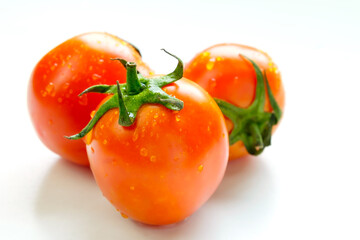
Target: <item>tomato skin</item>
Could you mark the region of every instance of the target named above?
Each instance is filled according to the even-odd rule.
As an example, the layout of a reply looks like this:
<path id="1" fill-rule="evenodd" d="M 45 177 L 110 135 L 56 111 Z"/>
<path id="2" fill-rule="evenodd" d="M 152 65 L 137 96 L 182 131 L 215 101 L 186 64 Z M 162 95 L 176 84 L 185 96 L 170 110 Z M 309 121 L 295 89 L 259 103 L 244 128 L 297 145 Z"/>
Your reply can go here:
<path id="1" fill-rule="evenodd" d="M 186 66 L 184 72 L 185 77 L 197 83 L 205 89 L 213 97 L 221 99 L 242 108 L 248 108 L 255 99 L 256 79 L 256 74 L 251 64 L 243 56 L 253 60 L 259 66 L 262 71 L 266 70 L 266 75 L 272 92 L 281 110 L 284 110 L 285 95 L 280 73 L 277 66 L 267 54 L 260 50 L 251 47 L 238 44 L 231 44 L 221 44 L 215 45 L 203 51 L 195 56 Z M 240 141 L 230 146 L 229 160 L 236 159 L 248 155 L 244 144 Z M 272 111 L 271 105 L 267 96 L 265 104 L 264 110 L 268 112 Z M 234 125 L 230 120 L 226 118 L 227 127 L 230 133 Z"/>
<path id="2" fill-rule="evenodd" d="M 86 153 L 85 145 L 82 140 L 78 140 L 72 141 L 64 138 L 82 129 L 90 119 L 90 114 L 105 96 L 97 93 L 92 93 L 79 97 L 78 94 L 88 87 L 98 84 L 115 84 L 117 79 L 120 82 L 126 82 L 126 71 L 124 67 L 116 61 L 109 60 L 112 58 L 122 58 L 128 61 L 133 61 L 137 63 L 139 72 L 147 76 L 151 70 L 142 62 L 140 55 L 130 44 L 115 36 L 105 33 L 86 33 L 75 37 L 68 40 L 56 47 L 44 56 L 35 67 L 31 76 L 28 91 L 28 107 L 33 124 L 40 139 L 49 149 L 66 159 L 81 165 L 89 165 Z"/>
<path id="3" fill-rule="evenodd" d="M 226 168 L 228 156 L 228 137 L 224 119 L 220 110 L 213 99 L 202 88 L 188 80 L 183 79 L 162 88 L 165 92 L 185 102 L 184 107 L 181 111 L 172 111 L 161 105 L 146 104 L 141 107 L 137 115 L 135 123 L 129 127 L 124 127 L 118 124 L 118 109 L 112 109 L 105 114 L 85 137 L 90 164 L 97 183 L 105 196 L 120 212 L 139 222 L 154 225 L 164 225 L 178 222 L 189 216 L 201 206 L 213 193 L 222 179 Z"/>

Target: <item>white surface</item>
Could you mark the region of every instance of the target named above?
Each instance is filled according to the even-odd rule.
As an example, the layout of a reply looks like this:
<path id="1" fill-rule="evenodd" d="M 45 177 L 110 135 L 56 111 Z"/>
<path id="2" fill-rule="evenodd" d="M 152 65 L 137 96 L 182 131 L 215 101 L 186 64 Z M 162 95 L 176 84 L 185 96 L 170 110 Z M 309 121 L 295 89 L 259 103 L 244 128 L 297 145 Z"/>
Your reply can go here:
<path id="1" fill-rule="evenodd" d="M 359 110 L 360 2 L 356 0 L 328 1 L 229 1 L 181 1 L 181 4 L 168 1 L 63 1 L 4 1 L 1 2 L 0 13 L 1 125 L 0 210 L 0 239 L 360 239 L 360 201 Z M 93 179 L 90 170 L 65 162 L 45 148 L 38 139 L 29 120 L 26 104 L 26 89 L 30 74 L 37 61 L 48 51 L 68 38 L 89 31 L 107 31 L 135 43 L 142 51 L 145 61 L 158 73 L 168 73 L 175 65 L 159 49 L 164 48 L 176 54 L 186 62 L 196 53 L 215 43 L 234 42 L 246 44 L 262 49 L 270 54 L 281 70 L 286 91 L 286 108 L 284 118 L 273 139 L 273 145 L 260 156 L 230 163 L 225 177 L 218 190 L 208 202 L 187 221 L 169 227 L 149 227 L 122 218 L 102 196 Z"/>

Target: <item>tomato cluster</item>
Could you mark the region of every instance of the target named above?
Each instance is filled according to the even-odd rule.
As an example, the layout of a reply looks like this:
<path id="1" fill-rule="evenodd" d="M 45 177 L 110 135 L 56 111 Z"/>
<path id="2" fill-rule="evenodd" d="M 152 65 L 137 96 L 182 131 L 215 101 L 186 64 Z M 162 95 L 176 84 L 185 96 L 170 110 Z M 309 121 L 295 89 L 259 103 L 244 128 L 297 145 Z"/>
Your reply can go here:
<path id="1" fill-rule="evenodd" d="M 178 222 L 189 216 L 208 200 L 223 178 L 228 160 L 249 154 L 258 155 L 270 144 L 272 131 L 281 118 L 284 102 L 284 92 L 279 71 L 268 55 L 256 49 L 236 44 L 222 44 L 211 47 L 198 54 L 187 65 L 185 69 L 181 60 L 173 54 L 164 51 L 179 61 L 175 69 L 171 74 L 154 76 L 148 66 L 142 62 L 140 52 L 130 43 L 107 33 L 89 33 L 77 36 L 63 43 L 44 56 L 36 66 L 30 80 L 28 95 L 28 106 L 33 123 L 40 138 L 47 147 L 65 159 L 83 165 L 89 164 L 96 180 L 105 197 L 125 216 L 147 224 L 162 225 Z"/>

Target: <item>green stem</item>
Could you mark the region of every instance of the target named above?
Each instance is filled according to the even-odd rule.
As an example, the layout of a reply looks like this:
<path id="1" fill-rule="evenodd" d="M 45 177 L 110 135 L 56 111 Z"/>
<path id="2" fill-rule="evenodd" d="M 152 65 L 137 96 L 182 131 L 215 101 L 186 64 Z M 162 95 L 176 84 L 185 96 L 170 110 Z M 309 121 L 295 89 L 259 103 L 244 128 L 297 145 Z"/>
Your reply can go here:
<path id="1" fill-rule="evenodd" d="M 127 82 L 123 84 L 119 84 L 119 82 L 115 85 L 99 85 L 93 86 L 83 91 L 80 95 L 92 92 L 110 94 L 114 95 L 102 105 L 99 108 L 94 117 L 81 132 L 72 136 L 65 138 L 74 139 L 78 139 L 84 137 L 95 125 L 98 120 L 108 111 L 113 108 L 119 108 L 119 124 L 126 127 L 130 126 L 134 123 L 138 111 L 142 105 L 147 103 L 160 104 L 171 110 L 178 111 L 182 109 L 184 105 L 183 101 L 167 94 L 161 88 L 166 85 L 181 79 L 183 74 L 183 63 L 179 58 L 164 50 L 164 51 L 178 60 L 177 66 L 173 72 L 167 75 L 156 78 L 146 78 L 137 72 L 135 63 L 129 63 L 122 59 L 112 59 L 117 60 L 127 68 Z"/>
<path id="2" fill-rule="evenodd" d="M 249 61 L 252 65 L 256 74 L 256 79 L 257 83 L 256 88 L 255 99 L 251 105 L 246 109 L 240 108 L 232 104 L 220 99 L 215 99 L 223 114 L 231 120 L 234 126 L 229 136 L 229 141 L 230 145 L 234 144 L 239 141 L 243 142 L 248 152 L 253 155 L 258 155 L 263 152 L 264 148 L 271 144 L 271 139 L 272 127 L 278 122 L 281 117 L 281 111 L 272 93 L 267 79 L 265 73 L 266 90 L 265 87 L 263 74 L 257 64 L 249 58 L 242 56 Z M 266 96 L 265 93 L 267 89 L 270 103 L 274 111 L 270 113 L 264 111 L 265 100 Z"/>
<path id="3" fill-rule="evenodd" d="M 128 94 L 133 95 L 135 95 L 141 92 L 142 89 L 140 81 L 139 81 L 137 72 L 136 67 L 136 63 L 132 62 L 127 62 L 126 66 L 127 72 L 127 83 L 126 81 L 127 90 Z"/>

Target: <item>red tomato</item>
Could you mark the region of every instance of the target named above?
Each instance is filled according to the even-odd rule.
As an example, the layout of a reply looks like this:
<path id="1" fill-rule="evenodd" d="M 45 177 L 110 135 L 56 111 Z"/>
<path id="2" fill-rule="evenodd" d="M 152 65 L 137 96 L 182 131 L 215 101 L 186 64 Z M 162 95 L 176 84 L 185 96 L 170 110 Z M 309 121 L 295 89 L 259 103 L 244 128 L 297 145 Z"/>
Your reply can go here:
<path id="1" fill-rule="evenodd" d="M 113 109 L 106 113 L 97 123 L 92 131 L 86 136 L 87 150 L 92 171 L 98 184 L 104 195 L 123 215 L 147 224 L 160 225 L 175 223 L 184 219 L 189 216 L 201 206 L 212 194 L 222 180 L 227 163 L 228 153 L 228 141 L 226 125 L 220 110 L 213 99 L 197 85 L 186 79 L 182 79 L 170 85 L 164 86 L 163 90 L 184 102 L 184 108 L 179 111 L 172 111 L 160 105 L 150 104 L 143 105 L 138 112 L 135 123 L 129 127 L 124 127 L 118 124 L 119 109 Z"/>
<path id="2" fill-rule="evenodd" d="M 184 77 L 193 80 L 205 89 L 212 97 L 224 100 L 227 102 L 244 109 L 248 108 L 254 102 L 256 95 L 257 77 L 253 66 L 245 57 L 254 61 L 259 67 L 262 72 L 265 71 L 270 87 L 272 93 L 280 109 L 283 110 L 284 106 L 284 90 L 280 73 L 276 65 L 268 55 L 262 51 L 254 48 L 237 44 L 219 44 L 209 48 L 196 55 L 187 65 L 184 72 Z M 230 146 L 230 150 L 229 159 L 235 159 L 247 155 L 248 153 L 242 141 L 238 141 Z M 269 112 L 273 110 L 267 96 L 265 102 L 264 111 Z M 226 118 L 229 133 L 233 128 L 233 122 Z"/>
<path id="3" fill-rule="evenodd" d="M 127 72 L 127 83 L 115 86 L 98 85 L 90 88 L 84 92 L 100 92 L 114 94 L 103 100 L 97 109 L 92 120 L 81 132 L 68 138 L 78 139 L 84 136 L 91 168 L 97 183 L 105 196 L 116 208 L 124 216 L 146 224 L 161 225 L 179 222 L 189 216 L 195 211 L 213 194 L 223 177 L 227 163 L 228 155 L 228 137 L 225 122 L 220 109 L 210 95 L 199 86 L 193 82 L 183 78 L 183 65 L 181 60 L 177 58 L 179 62 L 175 71 L 165 76 L 146 78 L 136 74 L 135 64 L 126 62 Z"/>
<path id="4" fill-rule="evenodd" d="M 63 137 L 79 131 L 90 119 L 90 114 L 104 97 L 104 96 L 98 93 L 91 93 L 80 97 L 77 95 L 90 86 L 101 83 L 106 84 L 115 84 L 117 80 L 121 82 L 125 82 L 126 76 L 126 70 L 122 65 L 115 61 L 109 60 L 112 58 L 122 58 L 127 60 L 136 62 L 138 65 L 138 70 L 145 75 L 149 74 L 150 70 L 142 61 L 141 57 L 137 51 L 132 45 L 117 37 L 106 33 L 86 33 L 70 39 L 55 48 L 45 55 L 36 66 L 32 74 L 28 90 L 28 106 L 31 118 L 37 133 L 41 140 L 48 148 L 62 157 L 78 164 L 85 165 L 89 164 L 86 154 L 85 145 L 81 140 L 71 141 Z"/>

